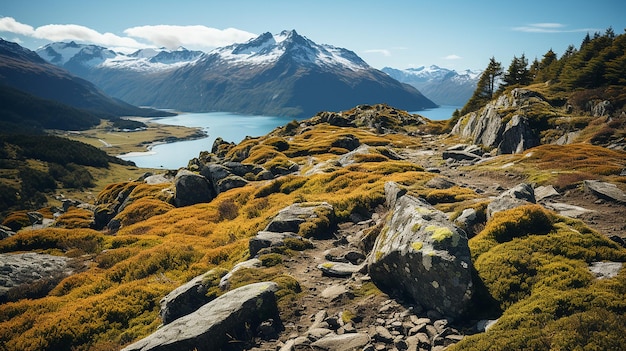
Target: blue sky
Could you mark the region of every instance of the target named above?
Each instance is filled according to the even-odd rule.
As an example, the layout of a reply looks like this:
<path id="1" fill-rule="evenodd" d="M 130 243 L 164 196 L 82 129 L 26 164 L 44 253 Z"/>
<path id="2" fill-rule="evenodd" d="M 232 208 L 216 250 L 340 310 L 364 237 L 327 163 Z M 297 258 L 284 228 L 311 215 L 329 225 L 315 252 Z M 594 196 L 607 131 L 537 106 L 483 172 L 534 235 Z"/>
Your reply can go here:
<path id="1" fill-rule="evenodd" d="M 242 0 L 214 1 L 188 0 L 166 1 L 115 0 L 101 1 L 71 0 L 4 0 L 0 8 L 0 37 L 33 49 L 50 42 L 75 40 L 115 48 L 178 46 L 208 51 L 215 47 L 243 41 L 265 32 L 277 33 L 285 29 L 292 29 L 318 43 L 350 49 L 375 68 L 392 67 L 401 69 L 432 64 L 457 70 L 485 68 L 492 55 L 507 68 L 513 56 L 524 54 L 531 61 L 551 48 L 560 56 L 571 43 L 578 47 L 586 33 L 604 32 L 610 26 L 620 35 L 626 27 L 626 1 L 622 0 L 540 0 L 512 1 L 472 0 L 327 1 Z"/>

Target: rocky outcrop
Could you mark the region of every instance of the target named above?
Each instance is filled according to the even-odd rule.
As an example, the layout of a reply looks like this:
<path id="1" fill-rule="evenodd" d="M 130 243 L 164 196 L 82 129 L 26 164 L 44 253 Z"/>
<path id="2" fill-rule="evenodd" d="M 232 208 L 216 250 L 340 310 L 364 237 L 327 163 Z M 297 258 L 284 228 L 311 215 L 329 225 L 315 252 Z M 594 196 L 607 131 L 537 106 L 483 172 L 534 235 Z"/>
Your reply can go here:
<path id="1" fill-rule="evenodd" d="M 285 246 L 285 239 L 298 240 L 304 240 L 302 237 L 294 233 L 288 232 L 279 232 L 281 233 L 266 231 L 259 231 L 256 236 L 250 239 L 249 243 L 249 247 L 250 257 L 254 257 L 262 250 L 268 248 L 273 248 Z"/>
<path id="2" fill-rule="evenodd" d="M 244 286 L 229 292 L 219 297 L 190 314 L 177 319 L 171 323 L 164 326 L 149 336 L 124 348 L 123 351 L 146 351 L 150 350 L 169 351 L 187 350 L 210 351 L 222 349 L 229 340 L 238 340 L 245 343 L 254 334 L 264 321 L 272 320 L 275 325 L 280 320 L 278 314 L 274 293 L 278 290 L 277 284 L 272 282 L 263 282 Z"/>
<path id="3" fill-rule="evenodd" d="M 386 289 L 398 289 L 400 293 L 407 295 L 428 309 L 432 309 L 452 318 L 458 317 L 466 310 L 473 291 L 470 254 L 466 235 L 464 231 L 450 223 L 444 213 L 435 209 L 428 203 L 410 195 L 405 195 L 398 198 L 391 210 L 391 217 L 377 239 L 368 259 L 369 272 L 374 282 Z"/>
<path id="4" fill-rule="evenodd" d="M 498 197 L 491 201 L 487 207 L 487 218 L 491 218 L 496 213 L 524 205 L 537 203 L 536 202 L 534 190 L 530 184 L 522 183 L 500 194 Z"/>
<path id="5" fill-rule="evenodd" d="M 610 183 L 593 180 L 585 180 L 584 183 L 585 188 L 599 198 L 602 199 L 619 203 L 626 204 L 626 194 L 614 184 Z"/>
<path id="6" fill-rule="evenodd" d="M 539 138 L 532 129 L 528 120 L 525 116 L 522 107 L 532 99 L 544 100 L 539 93 L 524 89 L 516 88 L 508 95 L 501 96 L 495 101 L 489 102 L 480 112 L 473 112 L 461 118 L 453 128 L 451 133 L 461 137 L 469 139 L 476 144 L 481 144 L 487 147 L 496 149 L 499 154 L 519 153 L 527 149 L 540 144 Z M 516 113 L 511 113 L 511 108 L 517 108 Z M 506 109 L 506 115 L 502 111 Z"/>
<path id="7" fill-rule="evenodd" d="M 68 266 L 70 259 L 60 256 L 56 256 L 31 252 L 32 253 L 6 254 L 0 254 L 0 298 L 7 293 L 10 289 L 21 285 L 30 284 L 36 281 L 47 279 L 61 278 L 71 273 L 71 269 Z"/>

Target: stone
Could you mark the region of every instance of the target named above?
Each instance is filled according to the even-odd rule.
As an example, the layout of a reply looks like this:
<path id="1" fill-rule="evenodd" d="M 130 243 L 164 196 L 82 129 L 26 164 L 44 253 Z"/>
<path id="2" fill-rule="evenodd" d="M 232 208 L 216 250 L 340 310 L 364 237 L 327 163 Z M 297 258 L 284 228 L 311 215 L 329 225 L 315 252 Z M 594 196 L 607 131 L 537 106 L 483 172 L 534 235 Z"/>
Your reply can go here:
<path id="1" fill-rule="evenodd" d="M 24 284 L 30 284 L 42 278 L 47 278 L 56 276 L 63 277 L 72 273 L 72 271 L 68 266 L 70 259 L 62 256 L 59 256 L 29 252 L 30 253 L 7 254 L 0 254 L 0 297 L 6 294 L 11 288 Z"/>
<path id="2" fill-rule="evenodd" d="M 448 189 L 456 185 L 456 184 L 447 178 L 443 177 L 435 177 L 428 181 L 428 182 L 424 185 L 430 188 L 439 189 Z"/>
<path id="3" fill-rule="evenodd" d="M 427 334 L 423 333 L 420 333 L 413 335 L 406 338 L 407 350 L 412 351 L 426 350 L 430 349 L 431 344 L 430 343 L 430 339 Z"/>
<path id="4" fill-rule="evenodd" d="M 323 275 L 331 277 L 336 277 L 340 278 L 345 277 L 349 277 L 353 274 L 363 269 L 365 265 L 354 265 L 349 263 L 335 262 L 326 262 L 317 266 L 318 269 L 322 271 Z"/>
<path id="5" fill-rule="evenodd" d="M 522 183 L 502 193 L 498 197 L 491 201 L 487 207 L 487 218 L 490 219 L 495 213 L 507 210 L 524 205 L 536 203 L 533 187 L 526 183 Z"/>
<path id="6" fill-rule="evenodd" d="M 43 216 L 40 212 L 33 211 L 29 211 L 28 213 L 27 211 L 27 216 L 32 226 L 33 225 L 38 224 L 42 224 L 43 222 L 44 217 Z"/>
<path id="7" fill-rule="evenodd" d="M 241 177 L 236 175 L 230 175 L 221 179 L 214 183 L 214 188 L 217 194 L 222 193 L 227 191 L 231 189 L 242 187 L 248 184 L 248 181 Z"/>
<path id="8" fill-rule="evenodd" d="M 302 237 L 294 233 L 288 232 L 279 232 L 281 233 L 265 231 L 259 231 L 256 236 L 250 239 L 249 244 L 249 251 L 251 257 L 255 257 L 262 249 L 267 248 L 275 247 L 284 246 L 284 242 L 286 238 L 297 240 L 304 240 Z"/>
<path id="9" fill-rule="evenodd" d="M 560 196 L 560 195 L 552 185 L 547 185 L 549 186 L 540 186 L 534 189 L 534 193 L 536 201 L 539 201 L 544 199 L 549 198 Z"/>
<path id="10" fill-rule="evenodd" d="M 481 156 L 468 152 L 462 150 L 458 151 L 454 150 L 447 150 L 442 153 L 442 157 L 444 160 L 451 159 L 457 161 L 477 161 L 481 159 Z"/>
<path id="11" fill-rule="evenodd" d="M 343 351 L 362 350 L 370 341 L 370 337 L 364 333 L 349 333 L 341 335 L 330 334 L 312 343 L 311 347 L 327 351 Z"/>
<path id="12" fill-rule="evenodd" d="M 253 258 L 246 261 L 241 262 L 235 265 L 227 274 L 222 277 L 220 281 L 219 286 L 222 290 L 227 290 L 230 286 L 230 279 L 234 273 L 241 269 L 246 268 L 259 268 L 262 266 L 262 262 L 258 258 Z"/>
<path id="13" fill-rule="evenodd" d="M 594 262 L 589 266 L 589 270 L 599 279 L 610 278 L 616 277 L 619 272 L 622 268 L 624 264 L 621 262 Z"/>
<path id="14" fill-rule="evenodd" d="M 325 202 L 319 203 L 295 203 L 287 207 L 280 210 L 279 212 L 266 227 L 264 231 L 277 232 L 286 232 L 299 233 L 300 225 L 306 222 L 318 220 L 319 216 L 317 211 L 323 211 L 332 217 L 329 218 L 330 222 L 334 222 L 332 205 Z"/>
<path id="15" fill-rule="evenodd" d="M 123 351 L 145 351 L 152 350 L 166 351 L 189 350 L 207 351 L 218 350 L 232 338 L 246 340 L 246 331 L 255 330 L 263 322 L 269 319 L 279 321 L 277 308 L 274 294 L 278 289 L 277 284 L 272 282 L 261 282 L 247 285 L 226 293 L 192 313 L 176 320 L 162 327 L 149 336 L 134 343 L 124 348 Z"/>
<path id="16" fill-rule="evenodd" d="M 410 195 L 404 195 L 397 200 L 395 205 L 390 211 L 390 218 L 387 222 L 383 231 L 377 238 L 373 248 L 367 260 L 369 273 L 376 285 L 384 289 L 395 290 L 409 297 L 426 308 L 435 310 L 446 316 L 454 318 L 460 316 L 468 307 L 473 291 L 471 271 L 472 267 L 467 237 L 464 231 L 451 223 L 443 212 L 439 211 L 423 200 Z"/>
<path id="17" fill-rule="evenodd" d="M 614 184 L 595 180 L 584 180 L 584 187 L 598 198 L 615 202 L 623 204 L 626 204 L 626 194 Z"/>
<path id="18" fill-rule="evenodd" d="M 382 326 L 376 326 L 375 329 L 375 335 L 373 335 L 373 338 L 378 341 L 385 343 L 392 343 L 394 339 L 393 335 L 391 334 L 389 330 Z"/>
<path id="19" fill-rule="evenodd" d="M 475 224 L 479 223 L 479 222 L 476 210 L 472 208 L 468 208 L 463 210 L 461 214 L 454 221 L 455 223 L 469 233 L 474 234 L 471 230 Z"/>
<path id="20" fill-rule="evenodd" d="M 530 126 L 528 119 L 522 115 L 516 114 L 506 123 L 504 130 L 502 133 L 501 140 L 497 147 L 499 154 L 509 154 L 520 153 L 527 149 L 540 145 L 539 139 L 535 134 L 535 133 Z"/>
<path id="21" fill-rule="evenodd" d="M 160 184 L 171 183 L 173 180 L 165 175 L 166 174 L 157 174 L 155 175 L 151 175 L 144 178 L 143 181 L 147 184 Z"/>
<path id="22" fill-rule="evenodd" d="M 11 228 L 4 226 L 0 226 L 0 240 L 5 239 L 14 235 L 15 235 L 15 232 L 11 230 Z"/>
<path id="23" fill-rule="evenodd" d="M 393 182 L 386 182 L 384 186 L 384 190 L 386 199 L 386 205 L 389 207 L 394 207 L 397 199 L 406 194 L 407 190 L 399 187 L 397 183 Z"/>
<path id="24" fill-rule="evenodd" d="M 322 291 L 320 296 L 330 301 L 335 301 L 340 300 L 345 297 L 349 299 L 353 298 L 354 294 L 348 290 L 347 286 L 341 285 L 331 285 Z"/>
<path id="25" fill-rule="evenodd" d="M 167 294 L 160 302 L 161 307 L 160 314 L 163 324 L 168 324 L 176 319 L 193 312 L 205 304 L 212 300 L 206 295 L 208 287 L 203 282 L 206 277 L 213 272 L 210 271 L 196 277 Z"/>
<path id="26" fill-rule="evenodd" d="M 206 203 L 211 201 L 215 196 L 214 190 L 204 176 L 185 170 L 180 170 L 176 176 L 174 181 L 175 187 L 175 194 L 174 203 L 176 207 L 181 207 L 188 206 L 200 203 Z"/>
<path id="27" fill-rule="evenodd" d="M 477 323 L 476 328 L 477 331 L 480 332 L 485 332 L 489 330 L 498 320 L 497 319 L 493 320 L 492 319 L 489 319 L 485 320 L 481 320 Z"/>
<path id="28" fill-rule="evenodd" d="M 354 150 L 361 145 L 361 143 L 357 137 L 353 135 L 349 134 L 341 136 L 332 142 L 331 146 L 334 147 L 346 149 L 350 151 Z"/>
<path id="29" fill-rule="evenodd" d="M 578 218 L 587 213 L 594 212 L 593 210 L 586 209 L 582 207 L 558 202 L 546 202 L 543 206 L 548 209 L 552 210 L 564 216 L 572 218 Z"/>

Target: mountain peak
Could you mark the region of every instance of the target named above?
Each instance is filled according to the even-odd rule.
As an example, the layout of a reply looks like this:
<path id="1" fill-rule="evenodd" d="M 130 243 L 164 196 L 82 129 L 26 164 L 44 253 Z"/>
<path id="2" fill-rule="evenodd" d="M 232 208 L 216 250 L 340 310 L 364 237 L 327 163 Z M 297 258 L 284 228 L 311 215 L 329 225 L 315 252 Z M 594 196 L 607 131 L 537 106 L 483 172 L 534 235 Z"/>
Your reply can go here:
<path id="1" fill-rule="evenodd" d="M 277 34 L 265 33 L 242 44 L 236 44 L 215 50 L 211 53 L 218 55 L 221 59 L 230 63 L 241 64 L 265 65 L 272 64 L 283 58 L 289 59 L 304 65 L 330 66 L 347 68 L 354 71 L 371 68 L 361 58 L 351 51 L 323 44 L 317 44 L 304 36 L 298 34 L 296 30 L 284 30 Z"/>

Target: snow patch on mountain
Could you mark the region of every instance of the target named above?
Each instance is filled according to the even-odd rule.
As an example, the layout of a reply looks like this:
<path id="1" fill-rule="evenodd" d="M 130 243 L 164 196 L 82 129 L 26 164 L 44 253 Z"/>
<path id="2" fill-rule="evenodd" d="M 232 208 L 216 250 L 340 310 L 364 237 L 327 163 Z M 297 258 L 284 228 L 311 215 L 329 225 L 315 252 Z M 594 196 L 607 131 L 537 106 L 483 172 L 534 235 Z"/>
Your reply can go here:
<path id="1" fill-rule="evenodd" d="M 217 55 L 223 60 L 232 64 L 251 65 L 265 65 L 274 63 L 286 55 L 298 61 L 299 63 L 322 66 L 347 68 L 354 71 L 370 69 L 370 66 L 361 59 L 352 51 L 324 44 L 317 44 L 305 37 L 298 34 L 295 30 L 281 32 L 277 34 L 265 33 L 243 44 L 236 44 L 214 50 L 208 54 Z"/>
<path id="2" fill-rule="evenodd" d="M 181 47 L 176 50 L 168 50 L 164 48 L 149 48 L 138 50 L 130 54 L 120 53 L 100 46 L 85 44 L 78 44 L 74 42 L 66 43 L 61 42 L 49 44 L 36 50 L 37 54 L 45 60 L 58 66 L 75 65 L 82 66 L 86 68 L 106 68 L 144 72 L 170 70 L 192 63 L 198 60 L 204 53 L 200 51 L 191 51 Z"/>

